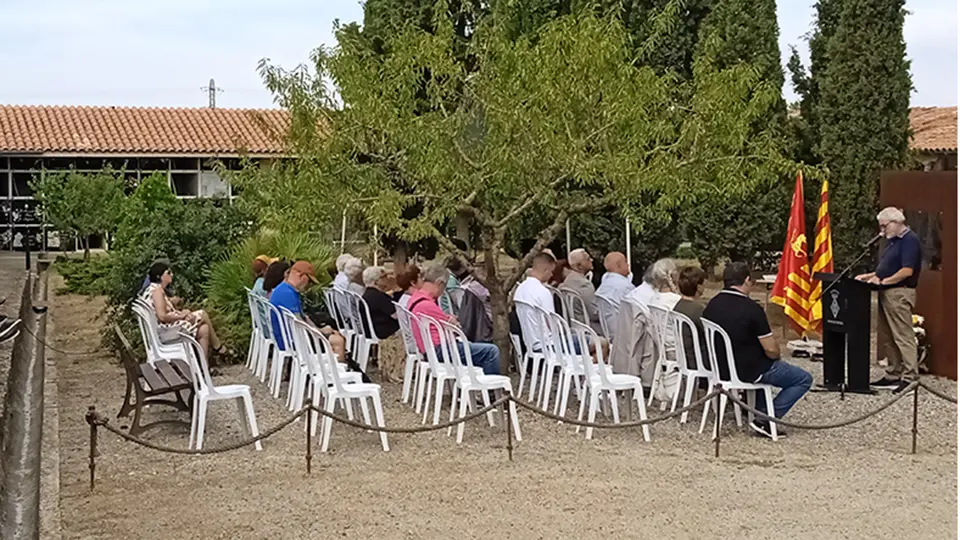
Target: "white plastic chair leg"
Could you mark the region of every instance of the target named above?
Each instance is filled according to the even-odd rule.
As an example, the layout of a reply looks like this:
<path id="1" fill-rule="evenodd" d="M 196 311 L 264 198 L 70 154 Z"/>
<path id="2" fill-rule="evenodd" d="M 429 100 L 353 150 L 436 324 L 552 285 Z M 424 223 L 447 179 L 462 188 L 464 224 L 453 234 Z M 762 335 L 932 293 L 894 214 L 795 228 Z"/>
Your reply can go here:
<path id="1" fill-rule="evenodd" d="M 415 370 L 414 371 L 415 364 L 419 362 L 415 357 L 408 354 L 405 361 L 402 391 L 402 403 L 407 404 L 409 401 Z"/>
<path id="2" fill-rule="evenodd" d="M 516 403 L 512 399 L 509 403 L 509 412 L 513 425 L 515 437 L 518 442 L 522 440 L 518 417 L 517 412 Z"/>
<path id="3" fill-rule="evenodd" d="M 491 403 L 489 396 L 489 391 L 485 390 L 480 391 L 484 405 L 484 407 L 489 407 Z M 495 426 L 495 419 L 494 412 L 491 408 L 486 414 L 490 428 Z"/>
<path id="4" fill-rule="evenodd" d="M 198 398 L 194 398 L 192 403 L 191 420 L 191 428 L 189 440 L 188 444 L 188 448 L 193 449 L 196 439 L 198 424 L 199 421 L 198 416 L 199 407 Z"/>
<path id="5" fill-rule="evenodd" d="M 599 403 L 600 393 L 598 389 L 591 389 L 590 396 L 590 402 L 588 416 L 588 422 L 593 423 L 595 422 L 597 410 L 599 407 Z M 585 436 L 586 440 L 591 440 L 594 428 L 591 426 L 586 427 L 586 434 Z"/>
<path id="6" fill-rule="evenodd" d="M 426 385 L 425 392 L 423 396 L 422 413 L 423 411 L 422 424 L 426 423 L 429 410 L 429 402 L 434 379 L 435 379 L 433 372 L 428 372 L 426 379 Z M 439 385 L 439 380 L 437 384 Z"/>
<path id="7" fill-rule="evenodd" d="M 611 410 L 613 417 L 615 423 L 620 423 L 621 421 L 619 410 L 619 402 L 615 390 L 609 390 L 609 398 Z"/>
<path id="8" fill-rule="evenodd" d="M 684 398 L 682 406 L 684 407 L 688 407 L 692 401 L 694 391 L 697 386 L 698 378 L 692 377 L 687 380 L 685 389 L 684 390 Z M 684 425 L 687 421 L 689 411 L 684 411 L 681 415 L 680 423 Z"/>
<path id="9" fill-rule="evenodd" d="M 690 378 L 685 375 L 681 374 L 680 378 L 679 383 L 675 388 L 672 398 L 671 402 L 670 411 L 671 413 L 675 411 L 677 406 L 681 389 L 681 386 L 690 386 L 691 382 Z"/>
<path id="10" fill-rule="evenodd" d="M 243 396 L 242 401 L 246 414 L 246 422 L 244 424 L 249 432 L 250 436 L 254 437 L 259 436 L 258 428 L 252 402 L 252 396 L 248 393 Z M 260 441 L 256 441 L 254 444 L 256 451 L 262 451 L 262 445 Z M 244 420 L 241 416 L 241 423 Z"/>
<path id="11" fill-rule="evenodd" d="M 445 381 L 441 381 L 439 378 L 435 387 L 435 402 L 433 420 L 433 426 L 439 423 L 441 409 L 442 407 L 442 401 L 445 384 L 444 385 Z"/>
<path id="12" fill-rule="evenodd" d="M 329 417 L 323 416 L 321 421 L 322 423 L 321 452 L 327 452 L 328 450 L 333 421 Z M 336 399 L 327 399 L 325 403 L 324 410 L 330 414 L 334 411 Z"/>
<path id="13" fill-rule="evenodd" d="M 449 421 L 451 422 L 455 419 L 456 408 L 458 401 L 458 397 L 460 394 L 460 388 L 458 385 L 454 384 L 451 395 L 451 398 L 449 414 Z M 453 425 L 448 427 L 447 434 L 448 437 L 452 435 Z M 459 399 L 463 400 L 466 399 L 462 397 Z"/>
<path id="14" fill-rule="evenodd" d="M 578 413 L 577 418 L 578 422 L 582 422 L 586 404 L 589 399 L 589 394 L 592 389 L 586 388 L 588 394 L 585 398 L 581 400 L 578 409 Z M 581 426 L 578 424 L 575 429 L 575 433 L 579 433 Z"/>
<path id="15" fill-rule="evenodd" d="M 716 439 L 718 435 L 718 428 L 722 428 L 722 422 L 725 410 L 727 399 L 726 393 L 720 396 L 720 410 L 716 412 L 718 419 L 716 419 L 714 426 L 713 435 L 712 439 Z"/>
<path id="16" fill-rule="evenodd" d="M 705 426 L 708 416 L 709 412 L 713 409 L 714 400 L 712 399 L 704 404 L 699 431 L 700 435 L 704 432 Z"/>
<path id="17" fill-rule="evenodd" d="M 642 387 L 634 390 L 634 401 L 637 403 L 639 419 L 643 421 L 647 420 L 646 408 L 645 405 Z M 648 425 L 643 425 L 641 426 L 643 437 L 645 442 L 650 442 L 650 430 Z"/>
<path id="18" fill-rule="evenodd" d="M 375 393 L 372 397 L 377 424 L 378 427 L 385 427 L 384 417 L 382 405 L 379 393 Z M 381 431 L 379 434 L 383 450 L 385 452 L 389 451 L 389 447 L 387 433 Z"/>
<path id="19" fill-rule="evenodd" d="M 654 368 L 654 376 L 653 380 L 651 384 L 650 394 L 647 398 L 647 406 L 651 405 L 657 389 L 661 380 L 663 368 L 663 360 L 659 355 Z"/>
<path id="20" fill-rule="evenodd" d="M 361 411 L 364 421 L 364 423 L 368 425 L 372 425 L 371 420 L 369 408 L 365 397 L 359 397 L 358 400 L 360 404 Z"/>
<path id="21" fill-rule="evenodd" d="M 538 380 L 538 375 L 544 361 L 542 357 L 538 358 L 528 352 L 529 361 L 534 363 L 533 364 L 530 371 L 530 384 L 528 401 L 534 402 Z"/>
<path id="22" fill-rule="evenodd" d="M 198 450 L 202 449 L 205 430 L 205 422 L 208 402 L 204 399 L 201 399 L 199 404 L 197 433 L 196 440 L 196 445 L 195 449 Z"/>
<path id="23" fill-rule="evenodd" d="M 529 363 L 529 359 L 526 354 L 521 357 L 520 367 L 519 365 L 520 378 L 517 391 L 517 395 L 523 395 L 523 390 L 525 382 L 527 375 L 527 370 Z"/>
<path id="24" fill-rule="evenodd" d="M 470 399 L 469 393 L 464 391 L 464 395 L 461 397 L 459 409 L 459 418 L 461 419 L 466 416 L 466 412 Z M 460 422 L 457 426 L 457 444 L 461 444 L 463 439 L 464 428 L 465 422 Z"/>
<path id="25" fill-rule="evenodd" d="M 764 391 L 767 409 L 769 416 L 775 416 L 775 411 L 773 403 L 773 397 L 772 392 L 769 388 L 765 388 Z M 777 426 L 775 422 L 769 422 L 772 439 L 773 441 L 777 441 L 778 437 Z"/>

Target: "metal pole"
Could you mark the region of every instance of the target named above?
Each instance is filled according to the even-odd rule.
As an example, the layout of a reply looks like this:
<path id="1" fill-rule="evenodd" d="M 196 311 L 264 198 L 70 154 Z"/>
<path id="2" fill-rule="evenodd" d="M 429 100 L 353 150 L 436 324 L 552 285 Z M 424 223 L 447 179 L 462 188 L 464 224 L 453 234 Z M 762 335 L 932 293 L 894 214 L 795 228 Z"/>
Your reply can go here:
<path id="1" fill-rule="evenodd" d="M 311 472 L 312 450 L 312 434 L 314 418 L 313 417 L 315 413 L 312 408 L 307 412 L 306 433 L 307 431 L 306 440 L 306 469 L 308 476 Z"/>
<path id="2" fill-rule="evenodd" d="M 918 400 L 919 386 L 914 388 L 913 397 L 913 413 L 912 436 L 912 448 L 911 453 L 916 455 L 917 445 L 918 423 Z"/>
<path id="3" fill-rule="evenodd" d="M 571 234 L 570 221 L 569 217 L 566 221 L 566 248 L 567 256 L 572 251 L 571 240 Z"/>
<path id="4" fill-rule="evenodd" d="M 628 265 L 628 268 L 632 268 L 631 245 L 631 229 L 629 217 L 625 218 L 626 244 L 626 257 Z"/>
<path id="5" fill-rule="evenodd" d="M 378 226 L 374 223 L 373 230 L 374 241 L 373 254 L 373 265 L 378 266 L 379 237 L 378 232 Z"/>
<path id="6" fill-rule="evenodd" d="M 93 492 L 95 487 L 95 472 L 96 464 L 95 460 L 97 453 L 97 434 L 98 436 L 97 425 L 95 422 L 96 410 L 94 406 L 88 407 L 87 420 L 90 426 L 89 451 L 88 463 L 90 487 L 90 491 Z"/>
<path id="7" fill-rule="evenodd" d="M 344 209 L 342 215 L 340 242 L 341 245 L 340 254 L 343 254 L 345 249 L 345 242 L 346 220 L 346 209 Z"/>
<path id="8" fill-rule="evenodd" d="M 722 394 L 718 394 L 715 398 L 715 445 L 715 458 L 719 458 L 720 453 L 720 440 L 721 414 L 720 403 Z"/>
<path id="9" fill-rule="evenodd" d="M 4 429 L 0 461 L 0 539 L 39 539 L 39 517 L 41 446 L 43 426 L 44 344 L 46 321 L 46 307 L 34 307 L 34 294 L 42 301 L 46 299 L 46 279 L 39 279 L 34 273 L 28 273 L 24 287 L 19 316 L 23 330 L 15 340 L 8 378 L 7 394 L 4 404 Z"/>
<path id="10" fill-rule="evenodd" d="M 509 414 L 509 409 L 507 405 L 507 401 L 504 401 L 501 405 L 503 413 L 503 422 L 505 427 L 507 438 L 507 448 L 509 461 L 513 462 L 512 453 L 513 449 L 512 436 L 512 421 Z"/>

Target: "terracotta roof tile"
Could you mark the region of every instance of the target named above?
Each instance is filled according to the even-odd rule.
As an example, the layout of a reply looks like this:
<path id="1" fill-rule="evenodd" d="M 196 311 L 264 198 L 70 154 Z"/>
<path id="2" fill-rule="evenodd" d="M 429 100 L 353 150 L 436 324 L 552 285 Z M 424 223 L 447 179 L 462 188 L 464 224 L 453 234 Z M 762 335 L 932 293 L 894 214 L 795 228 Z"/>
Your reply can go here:
<path id="1" fill-rule="evenodd" d="M 278 154 L 284 152 L 281 137 L 289 123 L 288 112 L 278 109 L 143 108 L 125 107 L 14 106 L 0 105 L 0 152 L 49 153 L 95 153 L 230 154 L 242 151 L 253 154 Z"/>
<path id="2" fill-rule="evenodd" d="M 913 138 L 910 145 L 912 149 L 930 151 L 957 151 L 957 116 L 958 108 L 954 107 L 916 107 L 911 109 L 909 117 L 910 125 L 913 131 Z"/>

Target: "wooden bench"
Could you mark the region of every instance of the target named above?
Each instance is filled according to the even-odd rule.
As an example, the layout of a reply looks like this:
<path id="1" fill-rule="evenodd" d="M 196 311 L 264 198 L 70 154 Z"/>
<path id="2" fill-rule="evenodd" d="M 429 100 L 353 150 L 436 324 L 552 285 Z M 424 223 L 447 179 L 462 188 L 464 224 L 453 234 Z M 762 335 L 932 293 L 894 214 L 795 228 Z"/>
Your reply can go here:
<path id="1" fill-rule="evenodd" d="M 120 343 L 120 357 L 126 373 L 126 395 L 117 418 L 126 417 L 133 410 L 134 416 L 128 432 L 132 435 L 137 435 L 150 428 L 164 424 L 182 424 L 189 425 L 189 421 L 177 420 L 161 420 L 141 425 L 140 420 L 143 407 L 150 405 L 163 405 L 172 407 L 179 411 L 189 411 L 194 389 L 191 371 L 187 362 L 181 359 L 159 360 L 152 364 L 139 362 L 128 340 L 119 327 L 114 324 L 114 330 Z M 175 399 L 163 397 L 169 395 Z M 184 399 L 184 392 L 188 397 Z"/>

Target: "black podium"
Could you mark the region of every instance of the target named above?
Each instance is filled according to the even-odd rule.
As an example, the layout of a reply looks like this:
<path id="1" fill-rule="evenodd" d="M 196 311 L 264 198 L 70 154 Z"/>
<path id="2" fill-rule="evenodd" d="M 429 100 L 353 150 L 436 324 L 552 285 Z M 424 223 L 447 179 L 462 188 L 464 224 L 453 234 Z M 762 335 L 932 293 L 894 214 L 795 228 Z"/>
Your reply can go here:
<path id="1" fill-rule="evenodd" d="M 838 282 L 822 296 L 823 346 L 823 370 L 824 374 L 823 387 L 828 390 L 841 390 L 841 385 L 846 392 L 861 393 L 874 393 L 869 387 L 870 367 L 871 306 L 872 292 L 880 287 L 837 274 L 829 273 L 814 273 L 814 279 L 822 281 L 822 286 L 825 291 L 832 283 Z"/>

